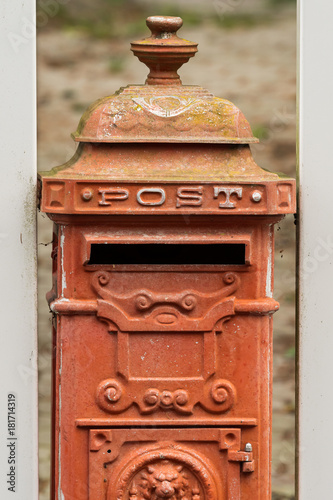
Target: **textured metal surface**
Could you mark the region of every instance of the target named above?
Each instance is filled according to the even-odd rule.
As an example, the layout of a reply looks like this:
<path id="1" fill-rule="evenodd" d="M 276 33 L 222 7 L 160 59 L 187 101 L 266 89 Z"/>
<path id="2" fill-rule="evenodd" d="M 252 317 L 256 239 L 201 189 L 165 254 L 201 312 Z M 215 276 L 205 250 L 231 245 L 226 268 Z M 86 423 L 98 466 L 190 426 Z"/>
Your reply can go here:
<path id="1" fill-rule="evenodd" d="M 71 478 L 73 474 L 81 478 L 80 485 L 89 477 L 89 487 L 78 498 L 111 498 L 115 487 L 123 491 L 121 498 L 129 498 L 137 476 L 127 475 L 127 465 L 133 461 L 134 470 L 142 471 L 149 466 L 165 468 L 184 467 L 192 481 L 199 481 L 201 498 L 240 498 L 240 492 L 253 498 L 258 490 L 264 499 L 269 487 L 269 439 L 271 360 L 271 314 L 279 305 L 270 297 L 271 285 L 272 217 L 244 220 L 240 217 L 200 217 L 193 220 L 153 218 L 133 221 L 127 217 L 88 220 L 70 217 L 58 221 L 61 227 L 59 253 L 56 259 L 59 266 L 55 278 L 58 290 L 50 296 L 51 308 L 58 316 L 56 387 L 57 402 L 56 427 L 61 429 L 56 456 L 57 477 L 65 497 L 73 495 L 76 490 Z M 220 243 L 235 240 L 249 243 L 249 264 L 229 266 L 147 266 L 87 265 L 91 241 L 116 242 L 181 242 L 185 236 L 191 252 L 191 244 L 203 240 Z M 214 494 L 202 484 L 201 474 L 191 455 L 201 457 L 202 470 L 211 473 L 217 488 Z M 218 433 L 232 434 L 230 427 L 237 430 L 240 441 L 228 437 L 233 444 L 230 452 L 219 444 Z M 253 443 L 253 457 L 242 466 L 248 455 L 242 454 L 247 442 Z M 94 431 L 94 444 L 90 452 L 86 445 L 87 433 Z"/>
<path id="2" fill-rule="evenodd" d="M 194 86 L 170 86 L 154 85 L 141 86 L 137 85 L 120 89 L 115 95 L 106 97 L 96 102 L 85 112 L 73 137 L 77 142 L 101 142 L 105 143 L 122 142 L 164 142 L 245 144 L 259 142 L 252 134 L 250 126 L 241 111 L 233 104 L 227 100 L 215 97 L 203 88 Z"/>
<path id="3" fill-rule="evenodd" d="M 229 145 L 179 145 L 153 144 L 148 147 L 140 144 L 122 145 L 100 145 L 90 144 L 80 145 L 76 154 L 68 163 L 43 174 L 43 194 L 40 208 L 47 213 L 98 214 L 131 214 L 135 213 L 184 214 L 196 213 L 198 206 L 202 212 L 209 214 L 283 214 L 295 211 L 295 181 L 263 170 L 254 162 L 248 145 L 237 146 Z"/>
<path id="4" fill-rule="evenodd" d="M 178 114 L 166 112 L 175 101 L 165 101 L 171 87 L 173 97 L 183 89 L 170 62 L 164 66 L 154 67 L 146 86 L 141 86 L 133 113 L 150 113 L 150 135 L 143 135 L 142 122 L 127 112 L 134 102 L 131 89 L 115 98 L 115 114 L 103 111 L 106 102 L 98 103 L 82 120 L 77 139 L 82 142 L 71 162 L 42 175 L 41 207 L 55 223 L 53 289 L 47 296 L 56 319 L 54 381 L 54 498 L 85 500 L 152 500 L 167 499 L 211 500 L 270 499 L 270 462 L 272 343 L 272 314 L 280 307 L 272 297 L 273 273 L 273 225 L 295 208 L 294 181 L 263 170 L 254 163 L 248 144 L 252 138 L 247 123 L 242 133 L 229 104 L 203 94 L 199 99 L 197 87 L 186 87 L 186 99 L 200 100 Z M 179 19 L 149 18 L 153 34 L 149 41 L 134 42 L 133 49 L 149 66 L 151 57 L 178 59 L 180 46 L 183 59 L 196 51 L 196 44 L 177 39 L 173 29 L 181 24 Z M 182 112 L 190 125 L 178 134 L 171 131 Z M 109 127 L 118 112 L 128 127 Z M 173 85 L 163 80 L 167 75 L 175 81 Z M 212 117 L 216 111 L 220 105 L 217 122 Z M 225 144 L 212 144 L 212 137 Z M 137 138 L 138 143 L 120 144 Z M 195 120 L 192 115 L 195 105 L 198 113 Z M 97 144 L 116 140 L 119 144 Z M 162 107 L 161 95 L 169 108 Z M 147 102 L 151 108 L 143 111 Z M 183 144 L 197 140 L 198 144 Z"/>

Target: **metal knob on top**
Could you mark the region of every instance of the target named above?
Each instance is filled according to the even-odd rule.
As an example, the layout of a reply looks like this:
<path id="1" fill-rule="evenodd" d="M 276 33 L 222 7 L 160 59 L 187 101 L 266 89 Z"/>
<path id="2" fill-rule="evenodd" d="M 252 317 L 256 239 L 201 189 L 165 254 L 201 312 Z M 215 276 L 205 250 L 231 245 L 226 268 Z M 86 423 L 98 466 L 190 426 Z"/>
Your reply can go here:
<path id="1" fill-rule="evenodd" d="M 197 43 L 182 39 L 177 36 L 177 30 L 181 28 L 183 22 L 180 17 L 160 16 L 152 16 L 147 18 L 146 23 L 151 31 L 151 37 L 131 43 L 131 49 L 141 62 L 147 65 L 150 70 L 146 83 L 150 85 L 180 85 L 181 81 L 177 71 L 189 58 L 194 56 L 197 51 Z"/>
<path id="2" fill-rule="evenodd" d="M 152 38 L 168 38 L 177 32 L 181 28 L 183 24 L 183 20 L 179 17 L 165 16 L 151 16 L 146 19 L 146 23 L 149 29 L 151 30 Z"/>

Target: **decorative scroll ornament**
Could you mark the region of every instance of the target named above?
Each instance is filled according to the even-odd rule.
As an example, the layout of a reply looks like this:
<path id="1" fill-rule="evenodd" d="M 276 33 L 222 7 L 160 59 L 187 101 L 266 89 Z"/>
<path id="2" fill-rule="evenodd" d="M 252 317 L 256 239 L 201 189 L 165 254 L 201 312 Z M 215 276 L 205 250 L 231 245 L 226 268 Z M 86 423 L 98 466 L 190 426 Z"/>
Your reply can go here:
<path id="1" fill-rule="evenodd" d="M 228 411 L 234 405 L 236 398 L 236 390 L 232 383 L 223 379 L 219 379 L 205 384 L 201 383 L 200 388 L 196 390 L 194 385 L 194 394 L 189 393 L 189 391 L 183 389 L 179 389 L 175 391 L 165 390 L 160 391 L 158 388 L 150 388 L 144 393 L 143 397 L 133 397 L 127 392 L 124 386 L 114 379 L 108 379 L 101 382 L 98 386 L 96 393 L 96 401 L 101 408 L 109 413 L 119 413 L 126 410 L 134 403 L 137 405 L 141 414 L 151 414 L 159 410 L 173 410 L 178 413 L 184 415 L 188 415 L 192 414 L 194 405 L 198 403 L 207 411 L 213 413 L 223 413 Z M 202 388 L 204 393 L 200 394 Z"/>
<path id="2" fill-rule="evenodd" d="M 118 326 L 120 331 L 154 331 L 162 327 L 171 331 L 212 331 L 216 323 L 221 319 L 234 314 L 233 302 L 234 298 L 230 296 L 235 293 L 240 283 L 240 278 L 236 273 L 226 272 L 222 278 L 224 286 L 218 291 L 211 293 L 205 293 L 194 290 L 187 290 L 175 293 L 160 293 L 146 289 L 141 289 L 125 294 L 118 294 L 114 293 L 111 282 L 111 274 L 105 271 L 97 271 L 92 278 L 92 287 L 103 300 L 98 300 L 98 315 Z"/>
<path id="3" fill-rule="evenodd" d="M 214 382 L 211 387 L 210 392 L 213 401 L 219 405 L 221 410 L 223 406 L 223 411 L 227 411 L 229 409 L 233 406 L 235 400 L 236 392 L 234 386 L 228 380 L 219 379 Z"/>
<path id="4" fill-rule="evenodd" d="M 148 389 L 144 395 L 143 400 L 145 407 L 140 410 L 144 413 L 151 413 L 160 408 L 166 410 L 172 409 L 180 413 L 187 414 L 191 414 L 192 410 L 191 406 L 188 406 L 189 399 L 189 395 L 187 391 L 180 389 L 173 392 L 166 390 L 160 392 L 158 389 Z"/>
<path id="5" fill-rule="evenodd" d="M 123 393 L 123 389 L 120 383 L 113 379 L 109 379 L 104 381 L 98 386 L 97 391 L 97 402 L 99 406 L 103 409 L 107 411 L 113 411 L 117 412 L 117 408 L 113 405 L 119 401 Z"/>

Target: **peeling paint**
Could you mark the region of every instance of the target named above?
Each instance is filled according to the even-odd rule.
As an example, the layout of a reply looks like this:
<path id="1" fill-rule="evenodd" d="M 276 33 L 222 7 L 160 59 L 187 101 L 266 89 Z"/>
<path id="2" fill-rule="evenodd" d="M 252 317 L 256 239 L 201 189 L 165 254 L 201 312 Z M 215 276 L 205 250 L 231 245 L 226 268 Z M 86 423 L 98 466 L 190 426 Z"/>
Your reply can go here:
<path id="1" fill-rule="evenodd" d="M 61 298 L 55 302 L 51 302 L 49 305 L 51 312 L 56 313 L 58 312 L 58 306 L 65 303 L 70 303 L 70 300 L 67 298 Z"/>
<path id="2" fill-rule="evenodd" d="M 61 410 L 62 406 L 61 389 L 61 383 L 62 361 L 62 346 L 60 349 L 59 371 L 60 382 L 59 385 L 59 404 L 58 402 L 59 410 L 59 432 L 58 436 L 59 441 L 58 462 L 58 496 L 59 500 L 64 500 L 64 497 L 65 498 L 61 489 L 61 430 L 60 432 L 61 424 Z"/>
<path id="3" fill-rule="evenodd" d="M 64 246 L 65 240 L 64 229 L 62 226 L 60 230 L 61 233 L 60 238 L 61 258 L 61 266 L 62 286 L 61 295 L 63 298 L 64 294 L 64 291 L 67 287 L 66 277 L 66 273 L 64 269 Z"/>
<path id="4" fill-rule="evenodd" d="M 267 264 L 266 283 L 266 297 L 272 297 L 272 256 L 273 258 L 272 251 L 272 245 L 270 240 L 268 243 L 268 255 Z"/>

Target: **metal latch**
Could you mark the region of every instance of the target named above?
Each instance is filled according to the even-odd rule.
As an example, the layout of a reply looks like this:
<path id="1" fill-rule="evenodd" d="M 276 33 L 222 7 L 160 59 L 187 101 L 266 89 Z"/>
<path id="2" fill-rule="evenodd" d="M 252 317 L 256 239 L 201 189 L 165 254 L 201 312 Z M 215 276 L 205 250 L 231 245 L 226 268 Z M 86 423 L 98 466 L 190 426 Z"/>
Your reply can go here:
<path id="1" fill-rule="evenodd" d="M 245 446 L 245 450 L 243 451 L 237 451 L 233 449 L 229 449 L 228 452 L 228 460 L 234 462 L 242 462 L 242 472 L 253 472 L 254 470 L 254 463 L 251 443 L 247 443 Z"/>

